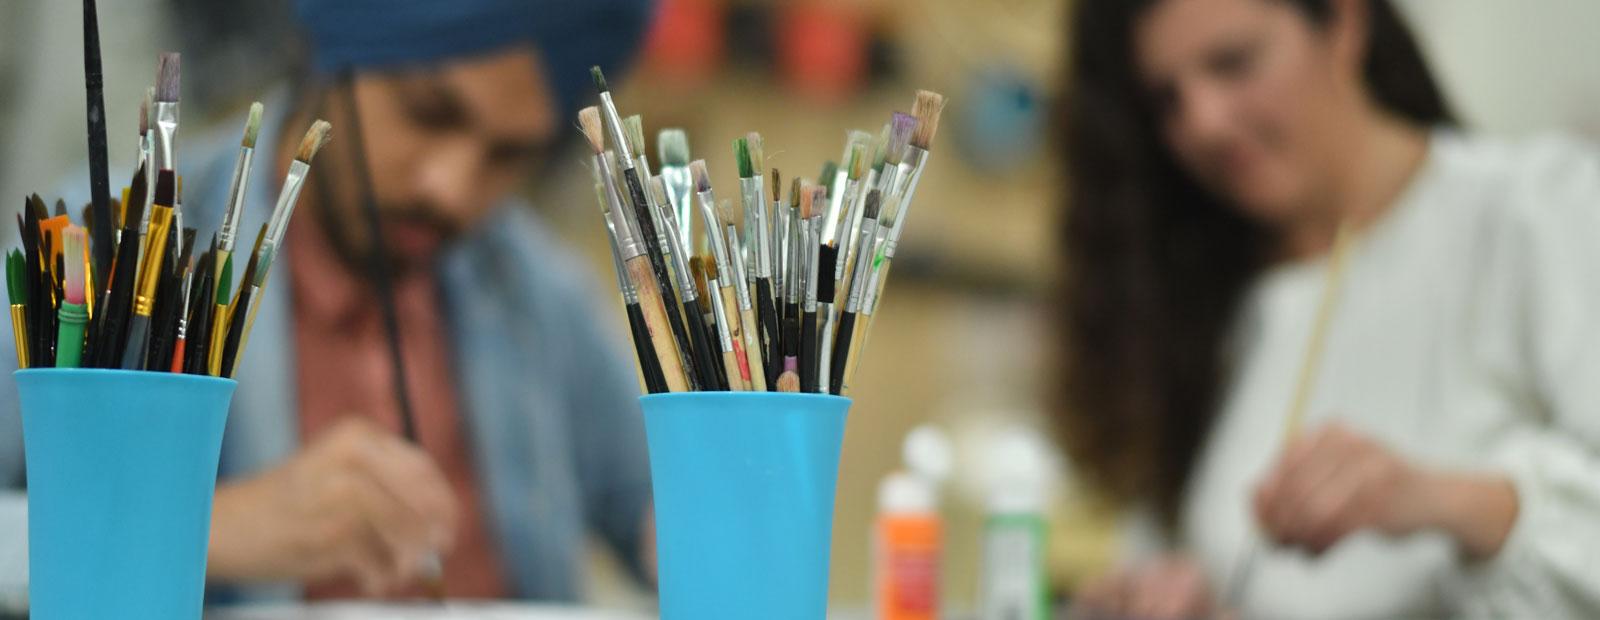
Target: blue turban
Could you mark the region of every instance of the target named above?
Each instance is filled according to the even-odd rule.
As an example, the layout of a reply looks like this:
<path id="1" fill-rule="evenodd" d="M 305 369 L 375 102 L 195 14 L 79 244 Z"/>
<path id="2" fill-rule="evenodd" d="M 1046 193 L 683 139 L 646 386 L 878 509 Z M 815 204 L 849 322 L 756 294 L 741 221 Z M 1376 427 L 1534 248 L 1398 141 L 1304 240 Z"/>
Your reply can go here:
<path id="1" fill-rule="evenodd" d="M 297 12 L 311 42 L 314 68 L 325 73 L 336 73 L 347 68 L 356 70 L 397 68 L 485 54 L 521 44 L 528 44 L 540 54 L 559 118 L 569 118 L 594 95 L 589 68 L 597 64 L 609 73 L 620 70 L 637 52 L 651 17 L 651 0 L 296 0 Z"/>

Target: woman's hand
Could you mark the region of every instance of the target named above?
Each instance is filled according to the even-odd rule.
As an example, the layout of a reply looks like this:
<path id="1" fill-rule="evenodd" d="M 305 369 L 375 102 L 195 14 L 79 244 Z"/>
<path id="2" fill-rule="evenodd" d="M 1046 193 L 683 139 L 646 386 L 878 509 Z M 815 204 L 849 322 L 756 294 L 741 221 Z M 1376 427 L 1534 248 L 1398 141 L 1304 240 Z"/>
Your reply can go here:
<path id="1" fill-rule="evenodd" d="M 1272 540 L 1320 554 L 1356 531 L 1371 530 L 1398 537 L 1427 529 L 1443 530 L 1453 536 L 1469 559 L 1485 559 L 1497 553 L 1515 521 L 1518 503 L 1514 488 L 1504 476 L 1437 471 L 1419 467 L 1369 437 L 1334 422 L 1292 442 L 1257 489 L 1254 504 L 1257 519 Z"/>
<path id="2" fill-rule="evenodd" d="M 1114 618 L 1138 618 L 1142 620 L 1181 620 L 1210 617 L 1214 611 L 1210 589 L 1199 566 L 1189 557 L 1175 554 L 1165 556 L 1131 569 L 1125 569 L 1091 580 L 1078 592 L 1073 607 L 1072 618 L 1087 619 Z"/>

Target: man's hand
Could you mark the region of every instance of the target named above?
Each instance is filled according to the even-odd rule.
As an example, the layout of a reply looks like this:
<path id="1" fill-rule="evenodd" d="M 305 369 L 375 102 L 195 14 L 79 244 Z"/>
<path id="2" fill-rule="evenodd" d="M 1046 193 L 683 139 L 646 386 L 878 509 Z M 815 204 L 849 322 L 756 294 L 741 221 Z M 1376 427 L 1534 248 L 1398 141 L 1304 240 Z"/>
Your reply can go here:
<path id="1" fill-rule="evenodd" d="M 1514 488 L 1505 477 L 1430 470 L 1415 465 L 1376 441 L 1344 426 L 1333 423 L 1293 442 L 1257 489 L 1254 501 L 1255 514 L 1267 535 L 1278 543 L 1299 547 L 1320 555 L 1348 535 L 1365 529 L 1399 537 L 1426 529 L 1437 529 L 1454 536 L 1467 557 L 1480 560 L 1494 555 L 1502 545 L 1516 518 L 1518 502 Z"/>
<path id="2" fill-rule="evenodd" d="M 376 595 L 399 588 L 416 578 L 426 556 L 447 551 L 454 543 L 458 515 L 456 501 L 442 472 L 425 453 L 362 418 L 350 417 L 337 423 L 283 464 L 254 478 L 218 487 L 214 500 L 207 576 L 220 581 L 317 580 L 349 576 L 367 593 Z"/>

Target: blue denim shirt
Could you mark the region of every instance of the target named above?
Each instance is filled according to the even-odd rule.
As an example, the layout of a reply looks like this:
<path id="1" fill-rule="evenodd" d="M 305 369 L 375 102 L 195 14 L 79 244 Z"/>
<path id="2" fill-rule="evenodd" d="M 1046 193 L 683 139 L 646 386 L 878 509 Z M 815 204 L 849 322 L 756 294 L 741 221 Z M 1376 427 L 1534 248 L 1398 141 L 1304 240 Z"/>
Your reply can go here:
<path id="1" fill-rule="evenodd" d="M 518 598 L 569 601 L 581 596 L 585 534 L 593 532 L 610 545 L 637 574 L 640 527 L 650 501 L 648 460 L 637 399 L 639 386 L 612 314 L 597 303 L 604 275 L 580 265 L 525 204 L 510 201 L 443 251 L 434 266 L 451 344 L 464 431 L 470 442 L 485 515 L 510 587 Z M 236 377 L 239 382 L 226 429 L 219 476 L 223 480 L 272 468 L 298 449 L 298 425 L 291 289 L 281 274 L 260 299 L 262 306 Z M 236 128 L 215 135 L 181 140 L 178 156 L 185 178 L 185 225 L 198 228 L 203 241 L 218 227 L 238 145 Z M 283 114 L 270 114 L 264 121 L 241 228 L 241 246 L 246 247 L 274 205 L 278 187 L 274 136 L 281 135 Z M 0 501 L 22 502 L 21 436 L 14 381 L 0 381 L 0 496 Z M 215 600 L 297 597 L 296 585 L 213 590 Z M 24 544 L 25 524 L 0 522 L 0 544 Z M 67 204 L 86 203 L 87 183 L 75 185 Z M 13 351 L 10 329 L 0 330 L 0 351 Z M 16 366 L 12 354 L 3 354 L 8 369 Z"/>

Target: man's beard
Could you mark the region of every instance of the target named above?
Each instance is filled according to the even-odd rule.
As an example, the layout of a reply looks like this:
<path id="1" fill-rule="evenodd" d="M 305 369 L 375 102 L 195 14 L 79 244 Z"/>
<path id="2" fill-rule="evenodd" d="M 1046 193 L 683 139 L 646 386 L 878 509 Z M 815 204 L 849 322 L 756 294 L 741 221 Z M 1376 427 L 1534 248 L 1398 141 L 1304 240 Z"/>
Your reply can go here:
<path id="1" fill-rule="evenodd" d="M 352 205 L 345 209 L 333 202 L 333 193 L 320 183 L 312 182 L 318 186 L 318 199 L 313 208 L 326 240 L 340 262 L 353 273 L 364 279 L 372 278 L 372 252 L 377 240 L 370 226 L 365 205 Z M 454 222 L 438 214 L 435 210 L 420 204 L 412 204 L 404 207 L 390 208 L 378 207 L 379 226 L 397 223 L 425 228 L 433 232 L 442 244 L 459 235 L 460 229 Z M 426 256 L 409 255 L 385 244 L 383 261 L 393 279 L 403 279 L 429 266 L 437 256 L 437 251 Z M 357 226 L 367 231 L 368 245 L 364 249 L 355 241 L 353 232 Z"/>

